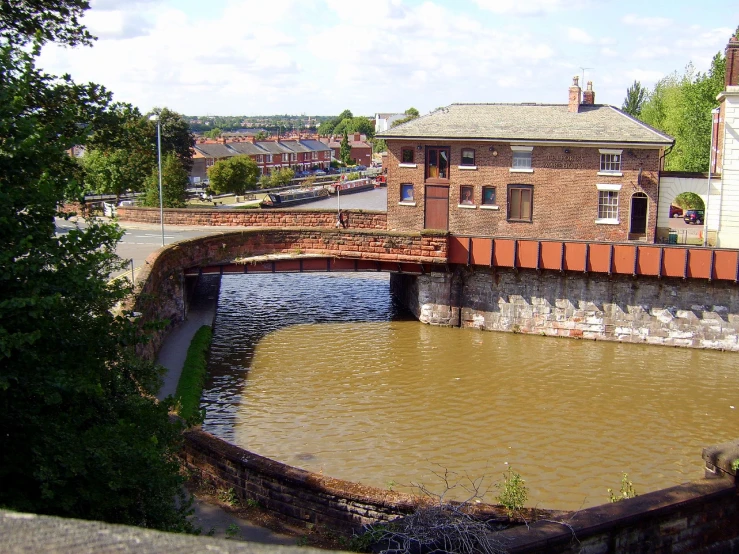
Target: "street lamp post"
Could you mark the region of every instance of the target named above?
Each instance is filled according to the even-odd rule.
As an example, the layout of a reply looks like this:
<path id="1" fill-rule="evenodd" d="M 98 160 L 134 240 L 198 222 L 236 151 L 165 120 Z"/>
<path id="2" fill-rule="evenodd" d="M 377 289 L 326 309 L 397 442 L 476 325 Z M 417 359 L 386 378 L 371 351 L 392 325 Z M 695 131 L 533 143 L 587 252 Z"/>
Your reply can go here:
<path id="1" fill-rule="evenodd" d="M 161 236 L 162 246 L 165 246 L 164 229 L 163 206 L 162 168 L 161 147 L 161 124 L 159 116 L 155 114 L 150 117 L 150 121 L 156 121 L 157 125 L 157 142 L 158 164 L 158 178 L 159 194 L 160 212 Z"/>
<path id="2" fill-rule="evenodd" d="M 708 231 L 709 227 L 708 225 L 710 201 L 711 184 L 714 148 L 714 132 L 715 116 L 720 113 L 720 108 L 714 108 L 711 112 L 711 131 L 709 155 L 709 160 L 708 177 L 706 207 L 704 215 L 704 230 L 703 247 L 707 246 L 708 242 Z"/>

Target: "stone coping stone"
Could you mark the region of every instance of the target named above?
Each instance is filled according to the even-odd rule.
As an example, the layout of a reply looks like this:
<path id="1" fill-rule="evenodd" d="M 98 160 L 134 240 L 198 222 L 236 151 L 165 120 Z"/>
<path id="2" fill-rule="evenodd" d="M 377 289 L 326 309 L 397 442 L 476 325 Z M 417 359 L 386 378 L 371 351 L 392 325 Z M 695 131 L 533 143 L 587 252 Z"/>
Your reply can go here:
<path id="1" fill-rule="evenodd" d="M 556 519 L 535 522 L 527 526 L 518 527 L 499 533 L 495 536 L 505 544 L 507 554 L 515 554 L 516 552 L 547 551 L 547 548 L 568 543 L 576 538 L 581 541 L 594 535 L 645 523 L 649 519 L 668 515 L 697 502 L 709 502 L 724 496 L 735 496 L 736 487 L 732 479 L 704 479 L 638 496 L 634 498 L 614 503 L 606 504 L 570 513 Z"/>
<path id="2" fill-rule="evenodd" d="M 737 470 L 732 468 L 732 464 L 739 459 L 739 441 L 732 441 L 704 448 L 702 454 L 703 459 L 706 463 L 706 469 L 714 473 L 714 468 L 718 468 L 724 473 L 732 476 L 736 478 Z"/>
<path id="3" fill-rule="evenodd" d="M 324 551 L 313 548 L 269 545 L 191 535 L 164 532 L 124 525 L 117 525 L 100 522 L 56 517 L 0 510 L 0 551 L 6 554 L 33 553 L 60 553 L 95 554 L 103 552 L 114 552 L 118 554 L 157 554 L 165 552 L 176 552 L 180 554 L 220 553 L 283 554 L 318 554 Z"/>

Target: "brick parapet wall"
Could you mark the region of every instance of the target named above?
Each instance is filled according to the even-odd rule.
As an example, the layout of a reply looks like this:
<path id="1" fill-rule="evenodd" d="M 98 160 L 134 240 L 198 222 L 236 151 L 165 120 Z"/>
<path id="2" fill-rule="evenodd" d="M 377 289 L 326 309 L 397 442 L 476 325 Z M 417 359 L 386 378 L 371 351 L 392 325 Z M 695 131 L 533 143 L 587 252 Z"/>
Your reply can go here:
<path id="1" fill-rule="evenodd" d="M 261 210 L 187 209 L 164 209 L 164 225 L 235 227 L 258 227 L 281 228 L 289 227 L 334 228 L 336 223 L 336 211 L 329 210 L 293 209 L 279 210 Z M 382 230 L 387 229 L 387 216 L 385 212 L 354 210 L 342 210 L 345 226 L 349 229 L 367 229 Z M 160 224 L 160 212 L 158 208 L 129 207 L 117 207 L 117 216 L 120 221 Z"/>

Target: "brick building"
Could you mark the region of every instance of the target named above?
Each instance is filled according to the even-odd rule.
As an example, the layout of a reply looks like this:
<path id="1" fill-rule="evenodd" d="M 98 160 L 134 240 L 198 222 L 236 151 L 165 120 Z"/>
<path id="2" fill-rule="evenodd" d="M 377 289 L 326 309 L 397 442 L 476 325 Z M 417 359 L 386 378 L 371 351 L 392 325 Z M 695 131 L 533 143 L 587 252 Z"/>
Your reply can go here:
<path id="1" fill-rule="evenodd" d="M 357 132 L 347 136 L 350 149 L 350 159 L 360 165 L 370 166 L 372 161 L 372 145 L 367 141 L 365 136 Z M 329 139 L 322 139 L 322 142 L 330 147 L 333 152 L 334 159 L 341 160 L 340 150 L 342 137 L 332 137 Z"/>
<path id="2" fill-rule="evenodd" d="M 656 225 L 659 173 L 665 148 L 674 144 L 672 138 L 640 122 L 613 106 L 596 104 L 591 82 L 583 92 L 576 77 L 569 91 L 569 104 L 454 104 L 379 134 L 388 144 L 388 228 L 394 230 L 447 229 L 454 234 L 615 241 L 640 240 L 653 242 Z"/>

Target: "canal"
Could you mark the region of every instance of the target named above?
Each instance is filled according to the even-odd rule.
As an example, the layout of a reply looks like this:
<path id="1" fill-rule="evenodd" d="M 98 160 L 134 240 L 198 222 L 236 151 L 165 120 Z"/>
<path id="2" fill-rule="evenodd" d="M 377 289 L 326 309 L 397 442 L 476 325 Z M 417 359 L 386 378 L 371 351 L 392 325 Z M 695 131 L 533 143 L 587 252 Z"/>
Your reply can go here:
<path id="1" fill-rule="evenodd" d="M 509 467 L 521 474 L 529 489 L 528 506 L 572 510 L 608 502 L 608 487 L 618 490 L 622 474 L 626 472 L 640 494 L 702 477 L 701 448 L 739 437 L 739 358 L 733 353 L 574 340 L 429 326 L 411 319 L 391 301 L 387 274 L 271 274 L 223 276 L 204 404 L 207 414 L 203 429 L 251 451 L 288 464 L 343 479 L 412 493 L 418 483 L 439 494 L 447 489 L 439 475 L 447 471 L 458 485 L 448 496 L 459 499 L 467 495 L 461 486 L 467 478 L 481 482 L 488 502 L 495 502 L 495 485 Z"/>

